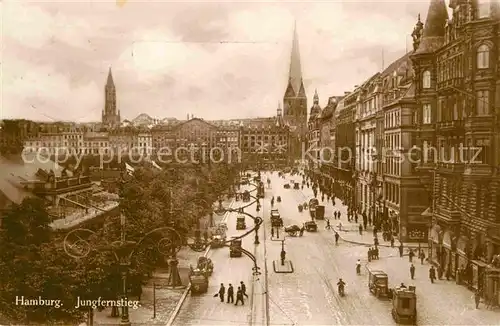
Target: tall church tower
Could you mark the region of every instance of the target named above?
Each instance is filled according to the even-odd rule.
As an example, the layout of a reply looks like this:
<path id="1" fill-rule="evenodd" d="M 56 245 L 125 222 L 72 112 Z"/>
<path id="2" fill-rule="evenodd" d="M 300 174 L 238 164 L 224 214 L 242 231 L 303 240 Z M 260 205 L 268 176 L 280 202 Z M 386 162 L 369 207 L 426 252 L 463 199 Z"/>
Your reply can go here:
<path id="1" fill-rule="evenodd" d="M 109 69 L 107 80 L 105 87 L 105 107 L 102 113 L 102 122 L 104 126 L 112 128 L 119 127 L 121 119 L 120 118 L 120 114 L 119 109 L 117 112 L 116 90 L 113 79 L 111 69 L 110 67 Z"/>
<path id="2" fill-rule="evenodd" d="M 294 29 L 290 63 L 288 83 L 283 99 L 283 103 L 284 113 L 283 111 L 284 120 L 290 125 L 292 132 L 292 138 L 293 138 L 291 151 L 294 158 L 299 158 L 302 150 L 302 142 L 306 143 L 307 123 L 307 99 L 303 82 L 300 54 L 299 44 L 296 26 L 295 24 Z"/>

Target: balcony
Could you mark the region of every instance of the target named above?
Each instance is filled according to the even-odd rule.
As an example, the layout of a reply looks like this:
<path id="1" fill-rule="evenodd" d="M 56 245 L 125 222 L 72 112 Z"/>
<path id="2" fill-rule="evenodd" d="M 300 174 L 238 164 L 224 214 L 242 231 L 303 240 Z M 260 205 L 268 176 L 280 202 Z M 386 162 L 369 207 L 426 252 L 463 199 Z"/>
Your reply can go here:
<path id="1" fill-rule="evenodd" d="M 442 121 L 437 123 L 437 132 L 440 134 L 447 134 L 451 133 L 455 134 L 464 132 L 464 121 L 462 120 L 453 120 L 451 121 Z"/>
<path id="2" fill-rule="evenodd" d="M 435 216 L 439 219 L 445 222 L 454 224 L 456 223 L 460 223 L 461 216 L 460 212 L 453 209 L 446 208 L 440 205 L 436 205 L 436 209 Z"/>
<path id="3" fill-rule="evenodd" d="M 488 115 L 489 116 L 472 116 L 467 118 L 463 127 L 471 131 L 487 131 L 485 132 L 491 131 L 494 127 L 494 120 L 492 116 Z"/>
<path id="4" fill-rule="evenodd" d="M 477 176 L 482 177 L 491 175 L 493 173 L 493 169 L 490 165 L 484 164 L 469 164 L 465 167 L 464 172 L 464 176 Z"/>
<path id="5" fill-rule="evenodd" d="M 444 81 L 438 82 L 437 87 L 438 85 L 437 90 L 440 92 L 447 92 L 445 91 L 452 92 L 456 92 L 457 88 L 461 90 L 463 89 L 463 78 L 461 77 L 457 77 L 455 78 L 451 78 Z"/>

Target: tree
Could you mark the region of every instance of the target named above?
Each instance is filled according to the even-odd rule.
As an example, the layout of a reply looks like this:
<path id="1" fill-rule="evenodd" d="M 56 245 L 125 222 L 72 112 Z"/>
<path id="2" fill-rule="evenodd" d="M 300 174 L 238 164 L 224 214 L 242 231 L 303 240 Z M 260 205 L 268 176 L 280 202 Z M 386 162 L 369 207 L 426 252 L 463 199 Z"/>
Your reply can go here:
<path id="1" fill-rule="evenodd" d="M 73 300 L 75 294 L 70 291 L 68 284 L 75 281 L 71 272 L 76 265 L 58 246 L 53 233 L 49 225 L 50 219 L 42 200 L 37 198 L 27 198 L 19 205 L 13 205 L 3 216 L 2 227 L 0 233 L 0 273 L 2 281 L 0 283 L 0 313 L 17 322 L 24 322 L 33 321 L 45 323 L 56 321 L 62 321 L 73 322 L 81 318 L 81 312 L 74 309 L 74 306 L 66 304 L 60 309 L 53 306 L 24 306 L 15 304 L 16 298 L 36 298 L 57 299 L 63 302 L 69 302 Z"/>

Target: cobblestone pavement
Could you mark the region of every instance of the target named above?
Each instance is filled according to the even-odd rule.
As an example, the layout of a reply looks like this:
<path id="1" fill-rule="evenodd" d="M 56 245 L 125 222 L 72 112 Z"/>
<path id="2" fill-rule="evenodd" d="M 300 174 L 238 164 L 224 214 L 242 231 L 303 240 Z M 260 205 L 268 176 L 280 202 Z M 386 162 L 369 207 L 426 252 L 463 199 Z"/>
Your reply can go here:
<path id="1" fill-rule="evenodd" d="M 253 264 L 250 259 L 245 256 L 232 258 L 229 257 L 229 248 L 218 248 L 210 251 L 207 257 L 211 258 L 214 264 L 214 271 L 209 280 L 209 291 L 205 294 L 193 296 L 188 295 L 178 315 L 174 321 L 173 325 L 248 325 L 251 311 L 251 301 L 245 298 L 245 306 L 237 306 L 227 303 L 221 303 L 219 298 L 213 296 L 219 291 L 220 283 L 224 283 L 226 290 L 230 282 L 234 287 L 236 300 L 236 291 L 240 281 L 244 281 L 247 287 L 247 295 L 251 296 L 251 286 L 253 278 L 252 271 Z M 227 215 L 228 239 L 232 236 L 242 234 L 243 230 L 236 231 L 236 213 L 232 213 Z M 253 234 L 243 238 L 242 247 L 252 253 L 254 249 L 253 239 Z M 248 217 L 246 217 L 247 231 L 253 227 L 253 221 Z M 233 209 L 244 205 L 243 203 L 241 201 L 233 203 Z M 245 209 L 252 215 L 255 211 L 254 206 Z"/>
<path id="2" fill-rule="evenodd" d="M 164 287 L 168 281 L 168 271 L 158 271 L 154 273 L 153 277 L 143 289 L 141 300 L 141 307 L 135 310 L 129 309 L 130 320 L 133 326 L 162 325 L 166 325 L 177 304 L 184 293 L 184 289 L 169 289 Z M 183 283 L 186 287 L 189 283 L 188 273 L 189 271 L 189 265 L 195 265 L 198 257 L 204 253 L 195 252 L 186 247 L 182 247 L 177 256 L 179 261 L 179 269 Z M 99 312 L 95 309 L 94 326 L 105 325 L 119 325 L 121 318 L 110 317 L 111 310 L 107 309 Z M 153 282 L 156 286 L 156 318 L 153 319 Z M 201 225 L 208 225 L 209 221 L 209 217 L 207 216 L 201 219 Z M 214 222 L 217 223 L 224 217 L 222 216 L 214 215 Z M 227 200 L 223 205 L 229 205 L 231 201 Z"/>
<path id="3" fill-rule="evenodd" d="M 325 230 L 325 221 L 317 221 L 320 232 L 312 233 L 306 232 L 303 237 L 286 237 L 285 246 L 287 258 L 291 260 L 295 268 L 294 274 L 277 274 L 270 270 L 269 289 L 271 325 L 395 325 L 391 315 L 391 301 L 379 300 L 370 294 L 367 284 L 367 273 L 364 269 L 361 276 L 355 274 L 355 264 L 358 257 L 366 264 L 367 247 L 340 241 L 336 247 L 332 231 Z M 433 325 L 468 324 L 498 324 L 499 314 L 491 311 L 472 309 L 472 293 L 461 287 L 453 284 L 431 285 L 426 278 L 422 284 L 416 283 L 418 295 L 419 324 Z M 283 202 L 275 205 L 280 211 L 285 225 L 296 224 L 300 225 L 310 219 L 308 211 L 298 212 L 297 205 L 311 198 L 300 190 L 283 189 L 283 184 L 291 179 L 300 180 L 297 176 L 280 179 L 276 175 L 272 178 L 274 195 L 281 195 Z M 388 272 L 392 284 L 406 283 L 409 276 L 408 257 L 400 258 L 396 248 L 380 247 L 381 259 L 372 263 L 371 267 Z M 281 242 L 268 241 L 268 260 L 278 260 L 281 249 Z M 340 277 L 346 282 L 346 296 L 342 298 L 338 296 L 336 283 Z M 421 267 L 417 266 L 417 275 L 427 275 L 427 266 Z M 332 216 L 333 205 L 326 205 L 326 216 Z M 454 308 L 442 309 L 448 301 Z M 343 225 L 347 221 L 344 214 Z M 265 223 L 271 223 L 266 218 Z M 400 268 L 398 264 L 406 265 Z"/>

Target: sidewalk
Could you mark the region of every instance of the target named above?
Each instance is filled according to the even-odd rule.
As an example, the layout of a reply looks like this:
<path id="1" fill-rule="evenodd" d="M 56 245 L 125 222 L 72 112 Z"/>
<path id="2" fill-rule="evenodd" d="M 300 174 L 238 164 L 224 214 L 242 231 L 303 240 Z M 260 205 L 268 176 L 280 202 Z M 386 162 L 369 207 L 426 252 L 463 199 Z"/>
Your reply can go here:
<path id="1" fill-rule="evenodd" d="M 183 298 L 186 288 L 171 289 L 165 287 L 168 282 L 169 272 L 164 270 L 158 270 L 153 274 L 153 278 L 148 281 L 147 285 L 143 286 L 143 290 L 140 304 L 142 305 L 137 309 L 129 309 L 129 317 L 132 326 L 160 325 L 165 326 L 174 314 L 180 300 Z M 203 252 L 196 252 L 184 246 L 178 253 L 177 256 L 179 263 L 178 267 L 182 282 L 184 286 L 189 286 L 189 266 L 196 264 L 198 257 L 202 256 Z M 108 308 L 100 312 L 94 309 L 94 326 L 120 326 L 120 317 L 110 317 L 111 309 Z M 153 319 L 154 311 L 153 284 L 156 284 L 155 296 L 156 294 L 156 318 Z M 210 218 L 208 215 L 200 219 L 200 225 L 208 225 Z M 214 223 L 218 223 L 225 217 L 214 214 Z M 232 199 L 223 202 L 225 207 L 231 204 Z"/>
<path id="2" fill-rule="evenodd" d="M 380 260 L 374 260 L 366 265 L 368 269 L 375 270 L 381 270 L 387 273 L 389 277 L 389 287 L 399 286 L 402 282 L 407 286 L 411 285 L 416 286 L 417 295 L 418 321 L 420 325 L 438 324 L 445 325 L 457 324 L 464 325 L 498 325 L 500 318 L 499 309 L 487 309 L 482 302 L 478 309 L 475 309 L 474 294 L 465 287 L 457 285 L 455 281 L 443 279 L 438 281 L 437 279 L 433 285 L 428 278 L 429 270 L 431 265 L 427 263 L 421 264 L 418 259 L 413 259 L 413 263 L 415 267 L 415 279 L 411 280 L 409 269 L 410 265 L 408 257 L 400 258 L 397 252 L 388 252 L 386 248 L 381 255 Z"/>

